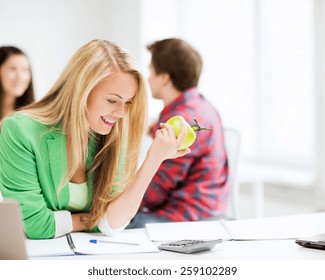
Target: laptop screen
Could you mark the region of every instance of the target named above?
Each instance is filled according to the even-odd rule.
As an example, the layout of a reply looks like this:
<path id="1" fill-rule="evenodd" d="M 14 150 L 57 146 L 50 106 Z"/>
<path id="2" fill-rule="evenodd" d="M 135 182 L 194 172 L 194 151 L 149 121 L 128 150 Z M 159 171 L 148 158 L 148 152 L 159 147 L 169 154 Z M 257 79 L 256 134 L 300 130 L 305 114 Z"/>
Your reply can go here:
<path id="1" fill-rule="evenodd" d="M 0 200 L 0 260 L 20 260 L 27 259 L 27 255 L 25 243 L 25 235 L 23 229 L 20 211 L 18 204 L 14 201 L 10 200 Z"/>

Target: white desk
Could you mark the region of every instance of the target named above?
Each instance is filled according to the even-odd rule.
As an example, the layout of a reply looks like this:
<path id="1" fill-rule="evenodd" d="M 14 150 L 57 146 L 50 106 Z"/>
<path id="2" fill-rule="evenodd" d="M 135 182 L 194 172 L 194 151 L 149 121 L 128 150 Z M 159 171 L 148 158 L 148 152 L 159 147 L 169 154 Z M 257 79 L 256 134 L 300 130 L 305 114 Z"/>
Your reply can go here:
<path id="1" fill-rule="evenodd" d="M 217 245 L 210 251 L 193 254 L 183 254 L 165 251 L 154 253 L 115 254 L 107 255 L 85 255 L 67 256 L 40 258 L 31 258 L 34 259 L 49 259 L 53 260 L 66 259 L 76 259 L 80 260 L 84 259 L 101 260 L 138 260 L 142 259 L 153 260 L 241 260 L 325 260 L 325 250 L 319 250 L 306 248 L 302 247 L 295 243 L 295 239 L 284 239 L 282 240 L 268 240 L 246 241 L 225 241 Z M 264 223 L 264 232 L 270 232 L 269 228 L 275 228 L 279 235 L 286 236 L 286 228 L 281 233 L 281 223 L 289 224 L 290 231 L 290 235 L 299 233 L 304 235 L 306 234 L 311 235 L 325 233 L 325 212 L 321 213 L 311 213 L 303 215 L 296 215 L 281 217 L 232 221 L 237 227 L 246 230 L 247 227 L 261 227 Z M 132 231 L 138 231 L 145 232 L 147 229 L 138 229 Z M 272 238 L 276 235 L 271 234 Z"/>
<path id="2" fill-rule="evenodd" d="M 0 266 L 1 275 L 10 275 L 10 280 L 14 276 L 25 277 L 30 274 L 36 280 L 43 279 L 45 274 L 52 279 L 69 279 L 110 279 L 124 279 L 121 275 L 111 273 L 122 271 L 131 271 L 125 279 L 185 279 L 208 279 L 207 274 L 213 271 L 224 269 L 229 271 L 236 270 L 236 275 L 229 275 L 223 279 L 263 279 L 267 280 L 282 279 L 291 279 L 302 280 L 311 279 L 320 280 L 324 278 L 325 250 L 308 249 L 297 245 L 294 239 L 284 240 L 242 241 L 225 241 L 215 246 L 212 250 L 194 254 L 183 254 L 165 251 L 150 253 L 116 254 L 104 255 L 81 255 L 39 258 L 31 258 L 32 261 L 20 262 L 18 270 L 16 262 L 7 262 Z M 316 228 L 318 234 L 325 228 L 325 212 L 318 215 L 311 214 L 312 218 L 308 217 L 309 228 L 303 221 L 302 215 L 295 215 L 290 224 L 295 226 L 299 233 L 306 232 L 300 231 L 300 227 L 314 230 L 315 224 L 319 226 L 319 222 L 323 224 Z M 246 220 L 242 220 L 235 224 L 246 229 L 253 224 Z M 272 226 L 278 225 L 281 220 L 276 217 Z M 193 274 L 194 269 L 205 272 L 198 275 Z M 146 229 L 136 229 L 137 233 L 147 232 Z M 150 274 L 151 272 L 168 273 L 164 274 Z M 268 218 L 262 218 L 264 222 L 269 223 Z M 110 276 L 104 276 L 108 270 Z M 191 274 L 181 274 L 185 271 Z M 180 275 L 188 275 L 181 278 Z M 253 223 L 258 220 L 254 218 Z"/>
<path id="3" fill-rule="evenodd" d="M 162 251 L 158 253 L 125 254 L 113 255 L 86 255 L 40 258 L 31 258 L 34 259 L 39 259 L 58 260 L 62 259 L 81 260 L 157 260 L 325 260 L 325 251 L 305 248 L 295 244 L 294 240 L 274 240 L 270 241 L 226 241 L 220 244 L 218 244 L 210 251 L 193 254 L 181 254 L 172 252 Z"/>

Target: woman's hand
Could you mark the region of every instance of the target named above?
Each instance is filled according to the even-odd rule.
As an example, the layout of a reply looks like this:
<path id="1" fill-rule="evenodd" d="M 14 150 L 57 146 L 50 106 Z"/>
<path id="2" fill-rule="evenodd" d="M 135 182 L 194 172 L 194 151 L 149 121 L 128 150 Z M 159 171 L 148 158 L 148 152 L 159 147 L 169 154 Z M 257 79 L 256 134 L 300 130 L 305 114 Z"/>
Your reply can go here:
<path id="1" fill-rule="evenodd" d="M 186 126 L 182 121 L 182 129 L 180 133 L 176 139 L 174 128 L 170 125 L 166 123 L 161 123 L 160 125 L 161 129 L 157 130 L 154 136 L 153 142 L 148 150 L 148 154 L 157 158 L 163 161 L 167 159 L 171 159 L 176 158 L 183 156 L 191 151 L 189 148 L 183 150 L 177 151 L 183 141 L 186 135 Z"/>
<path id="2" fill-rule="evenodd" d="M 73 232 L 78 232 L 82 231 L 87 230 L 89 229 L 86 224 L 85 221 L 89 218 L 90 214 L 88 213 L 77 213 L 70 215 L 72 216 Z"/>

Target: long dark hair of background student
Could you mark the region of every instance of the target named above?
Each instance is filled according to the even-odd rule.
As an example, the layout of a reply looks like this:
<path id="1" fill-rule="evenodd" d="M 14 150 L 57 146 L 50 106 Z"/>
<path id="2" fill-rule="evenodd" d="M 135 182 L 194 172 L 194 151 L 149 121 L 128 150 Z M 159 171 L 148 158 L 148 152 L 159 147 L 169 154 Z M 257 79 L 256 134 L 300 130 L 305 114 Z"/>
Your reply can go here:
<path id="1" fill-rule="evenodd" d="M 0 120 L 7 115 L 26 105 L 32 104 L 35 100 L 34 90 L 33 83 L 31 67 L 30 61 L 28 57 L 23 51 L 16 47 L 12 46 L 2 46 L 0 49 Z M 13 60 L 14 56 L 16 58 L 23 58 L 29 63 L 26 63 L 24 71 L 29 71 L 30 78 L 27 86 L 26 84 L 26 88 L 23 88 L 21 93 L 17 93 L 16 99 L 13 106 L 12 110 L 8 111 L 4 108 L 5 104 L 4 103 L 5 95 L 9 93 L 5 93 L 4 82 L 5 76 L 4 72 L 5 70 L 4 68 L 6 63 L 9 63 L 9 59 Z M 9 71 L 15 71 L 15 68 L 23 67 L 14 62 L 8 67 L 12 70 Z"/>

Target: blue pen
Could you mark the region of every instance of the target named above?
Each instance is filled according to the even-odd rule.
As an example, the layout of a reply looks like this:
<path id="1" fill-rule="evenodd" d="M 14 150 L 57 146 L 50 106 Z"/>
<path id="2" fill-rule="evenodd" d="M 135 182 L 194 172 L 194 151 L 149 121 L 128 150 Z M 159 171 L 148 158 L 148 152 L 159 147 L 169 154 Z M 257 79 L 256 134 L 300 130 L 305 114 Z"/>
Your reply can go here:
<path id="1" fill-rule="evenodd" d="M 122 242 L 116 241 L 104 240 L 90 239 L 89 242 L 92 243 L 96 244 L 99 243 L 110 243 L 114 244 L 129 245 L 141 245 L 137 243 Z"/>

